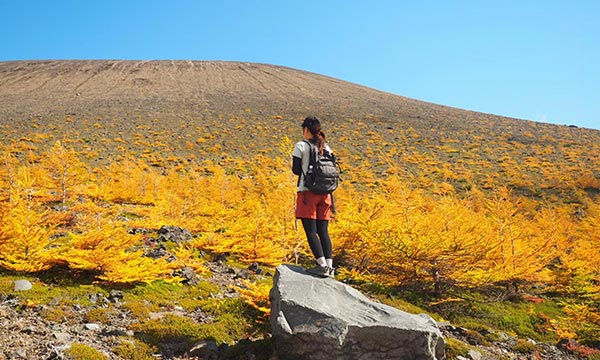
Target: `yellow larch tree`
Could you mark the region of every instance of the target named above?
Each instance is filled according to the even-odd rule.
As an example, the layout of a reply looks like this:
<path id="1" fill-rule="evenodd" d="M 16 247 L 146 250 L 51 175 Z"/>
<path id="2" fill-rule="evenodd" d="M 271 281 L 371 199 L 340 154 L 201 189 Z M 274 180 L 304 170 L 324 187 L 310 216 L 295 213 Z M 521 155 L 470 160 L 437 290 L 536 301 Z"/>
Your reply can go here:
<path id="1" fill-rule="evenodd" d="M 331 233 L 335 252 L 355 271 L 364 275 L 374 274 L 385 275 L 389 281 L 394 281 L 404 276 L 407 271 L 406 263 L 397 257 L 387 255 L 394 247 L 398 254 L 407 250 L 405 244 L 397 236 L 400 230 L 399 221 L 406 223 L 406 218 L 410 219 L 408 213 L 412 211 L 414 206 L 418 206 L 420 197 L 418 192 L 405 186 L 395 175 L 385 181 L 384 190 L 380 191 L 360 189 L 354 186 L 342 186 L 335 194 L 337 207 L 339 211 L 331 228 Z"/>
<path id="2" fill-rule="evenodd" d="M 99 279 L 117 283 L 146 282 L 158 279 L 171 272 L 169 265 L 164 259 L 152 259 L 143 255 L 139 236 L 131 235 L 121 226 L 112 225 L 99 228 L 94 228 L 79 234 L 71 233 L 68 237 L 68 249 L 64 254 L 63 259 L 71 268 L 96 272 Z"/>
<path id="3" fill-rule="evenodd" d="M 44 185 L 50 190 L 56 193 L 61 203 L 61 210 L 67 210 L 67 202 L 72 195 L 71 193 L 75 186 L 83 184 L 85 180 L 84 178 L 87 174 L 86 165 L 81 161 L 73 148 L 66 148 L 60 141 L 56 141 L 52 148 L 47 152 L 43 158 L 43 167 L 46 171 L 48 178 Z"/>
<path id="4" fill-rule="evenodd" d="M 499 188 L 492 197 L 485 200 L 485 218 L 493 230 L 489 239 L 492 249 L 485 255 L 489 265 L 488 270 L 493 282 L 513 285 L 516 289 L 521 281 L 548 281 L 548 273 L 544 270 L 548 265 L 558 254 L 559 243 L 564 240 L 557 236 L 560 223 L 556 221 L 559 214 L 549 210 L 538 213 L 536 217 L 526 214 L 522 210 L 522 202 L 512 196 L 511 191 L 505 188 Z"/>
<path id="5" fill-rule="evenodd" d="M 289 177 L 275 168 L 273 163 L 267 159 L 259 156 L 254 164 L 249 164 L 237 174 L 227 174 L 220 168 L 215 168 L 213 180 L 196 199 L 194 211 L 198 214 L 205 213 L 210 208 L 220 216 L 213 217 L 212 234 L 206 238 L 205 248 L 217 253 L 231 253 L 244 262 L 256 262 L 272 265 L 280 264 L 293 250 L 293 241 L 290 236 L 292 224 L 291 215 L 293 208 L 293 188 L 287 185 Z"/>
<path id="6" fill-rule="evenodd" d="M 14 187 L 16 169 L 18 168 L 19 162 L 13 154 L 9 150 L 5 149 L 2 152 L 2 162 L 0 165 L 0 198 L 10 200 L 9 196 L 11 187 Z"/>
<path id="7" fill-rule="evenodd" d="M 600 206 L 596 203 L 590 203 L 584 219 L 572 220 L 577 224 L 571 232 L 566 243 L 564 243 L 560 256 L 554 265 L 558 269 L 555 271 L 557 278 L 555 284 L 559 289 L 566 292 L 583 298 L 597 301 L 600 300 Z"/>
<path id="8" fill-rule="evenodd" d="M 33 196 L 37 190 L 35 186 L 35 180 L 26 166 L 18 167 L 13 184 L 10 189 L 10 200 L 3 208 L 0 229 L 0 266 L 13 271 L 36 272 L 50 268 L 56 262 L 56 255 L 61 251 L 60 244 L 52 238 L 54 227 L 46 221 L 47 214 Z"/>

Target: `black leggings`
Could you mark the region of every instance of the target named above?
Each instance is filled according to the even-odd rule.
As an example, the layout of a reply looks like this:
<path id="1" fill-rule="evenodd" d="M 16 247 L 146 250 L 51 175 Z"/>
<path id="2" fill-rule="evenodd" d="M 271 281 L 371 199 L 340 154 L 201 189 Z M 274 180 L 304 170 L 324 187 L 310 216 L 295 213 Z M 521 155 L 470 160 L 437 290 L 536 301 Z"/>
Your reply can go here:
<path id="1" fill-rule="evenodd" d="M 332 243 L 328 231 L 328 225 L 329 221 L 327 220 L 301 219 L 311 250 L 316 258 L 324 257 L 328 259 L 332 258 Z"/>

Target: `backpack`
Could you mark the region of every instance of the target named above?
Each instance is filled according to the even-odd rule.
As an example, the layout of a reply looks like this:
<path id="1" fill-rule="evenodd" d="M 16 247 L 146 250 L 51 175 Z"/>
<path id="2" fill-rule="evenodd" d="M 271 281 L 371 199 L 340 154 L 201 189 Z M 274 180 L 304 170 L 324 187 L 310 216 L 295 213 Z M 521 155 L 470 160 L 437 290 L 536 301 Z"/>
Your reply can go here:
<path id="1" fill-rule="evenodd" d="M 328 194 L 334 192 L 338 186 L 339 174 L 338 165 L 334 154 L 325 150 L 322 156 L 320 155 L 315 145 L 308 141 L 303 140 L 310 145 L 309 164 L 307 174 L 304 174 L 304 184 L 311 192 L 318 194 Z"/>

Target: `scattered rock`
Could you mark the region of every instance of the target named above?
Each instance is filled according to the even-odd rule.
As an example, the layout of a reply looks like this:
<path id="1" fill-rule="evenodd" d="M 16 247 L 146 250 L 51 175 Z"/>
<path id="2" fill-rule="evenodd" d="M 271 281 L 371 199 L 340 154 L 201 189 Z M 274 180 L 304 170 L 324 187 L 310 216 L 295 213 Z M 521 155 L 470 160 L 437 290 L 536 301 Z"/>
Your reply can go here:
<path id="1" fill-rule="evenodd" d="M 248 279 L 250 276 L 250 271 L 246 269 L 243 269 L 239 271 L 235 276 L 236 279 Z"/>
<path id="2" fill-rule="evenodd" d="M 28 359 L 27 352 L 28 351 L 24 348 L 18 348 L 13 352 L 13 356 L 17 358 Z"/>
<path id="3" fill-rule="evenodd" d="M 190 231 L 177 226 L 169 226 L 163 225 L 158 231 L 158 242 L 174 242 L 178 245 L 182 245 L 184 243 L 188 242 L 192 239 L 192 235 Z"/>
<path id="4" fill-rule="evenodd" d="M 194 358 L 194 357 L 199 359 L 208 360 L 217 360 L 218 356 L 219 348 L 214 342 L 209 340 L 205 340 L 193 346 L 188 352 L 188 356 Z"/>
<path id="5" fill-rule="evenodd" d="M 99 297 L 97 296 L 100 294 L 89 294 L 88 296 L 88 300 L 93 304 L 95 304 L 98 300 Z"/>
<path id="6" fill-rule="evenodd" d="M 263 274 L 263 270 L 264 269 L 260 268 L 259 264 L 255 262 L 256 263 L 252 263 L 248 268 L 248 270 L 254 273 L 254 274 L 261 275 Z"/>
<path id="7" fill-rule="evenodd" d="M 123 299 L 124 297 L 124 295 L 122 291 L 118 290 L 111 290 L 110 293 L 109 298 L 108 296 L 109 301 L 114 302 L 118 302 L 118 301 Z"/>
<path id="8" fill-rule="evenodd" d="M 482 360 L 482 355 L 479 351 L 471 349 L 472 350 L 469 350 L 467 355 L 468 357 L 468 359 L 475 360 Z"/>
<path id="9" fill-rule="evenodd" d="M 164 257 L 168 255 L 169 253 L 167 252 L 165 244 L 161 243 L 155 244 L 157 243 L 153 243 L 154 246 L 149 249 L 145 252 L 145 256 L 148 257 L 156 259 Z"/>
<path id="10" fill-rule="evenodd" d="M 86 323 L 88 324 L 84 324 L 84 326 L 87 330 L 94 331 L 99 331 L 101 327 L 100 326 L 100 325 L 93 323 Z"/>
<path id="11" fill-rule="evenodd" d="M 197 274 L 192 267 L 187 267 L 187 266 L 175 272 L 174 271 L 173 276 L 177 276 L 183 278 L 182 283 L 190 285 L 195 285 L 199 283 L 199 279 Z"/>
<path id="12" fill-rule="evenodd" d="M 146 234 L 150 231 L 148 229 L 142 228 L 133 228 L 129 230 L 129 234 L 135 235 L 138 234 Z"/>
<path id="13" fill-rule="evenodd" d="M 24 291 L 31 290 L 32 288 L 32 284 L 30 281 L 22 279 L 23 280 L 18 280 L 14 281 L 14 290 L 17 291 Z"/>
<path id="14" fill-rule="evenodd" d="M 71 340 L 71 335 L 67 333 L 63 332 L 57 332 L 52 335 L 60 342 L 61 342 L 65 343 Z"/>

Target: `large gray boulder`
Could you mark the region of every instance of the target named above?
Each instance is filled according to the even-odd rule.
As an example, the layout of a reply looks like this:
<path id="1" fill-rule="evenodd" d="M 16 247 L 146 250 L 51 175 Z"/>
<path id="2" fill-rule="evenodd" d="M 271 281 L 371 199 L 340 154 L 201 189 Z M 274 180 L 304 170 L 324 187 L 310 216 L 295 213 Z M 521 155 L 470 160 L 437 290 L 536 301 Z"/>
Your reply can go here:
<path id="1" fill-rule="evenodd" d="M 371 301 L 357 290 L 332 278 L 321 278 L 313 277 L 300 267 L 288 265 L 281 265 L 277 269 L 271 294 L 271 325 L 279 360 L 330 360 L 334 359 L 353 360 L 391 360 L 398 359 L 415 360 L 426 359 L 437 360 L 445 358 L 445 344 L 441 334 L 433 319 L 426 315 L 413 315 L 389 306 Z"/>

